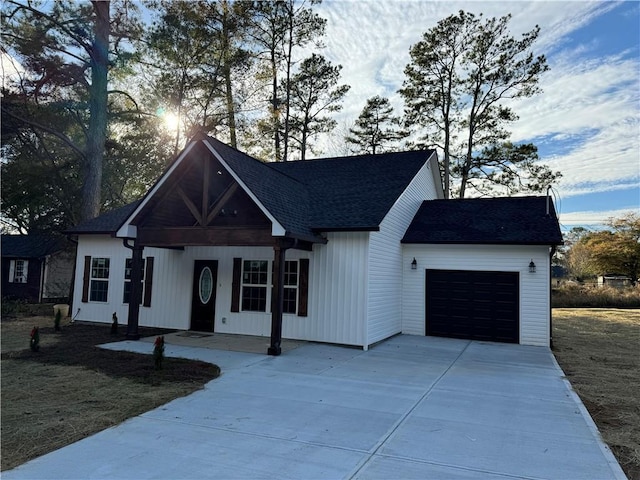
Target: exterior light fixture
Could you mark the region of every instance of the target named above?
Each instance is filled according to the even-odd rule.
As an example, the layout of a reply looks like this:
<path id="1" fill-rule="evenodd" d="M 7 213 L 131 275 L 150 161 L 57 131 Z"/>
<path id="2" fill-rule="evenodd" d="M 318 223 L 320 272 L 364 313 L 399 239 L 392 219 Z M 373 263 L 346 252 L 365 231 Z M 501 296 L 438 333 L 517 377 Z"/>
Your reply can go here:
<path id="1" fill-rule="evenodd" d="M 531 273 L 535 273 L 536 271 L 536 266 L 532 259 L 531 262 L 529 264 L 529 272 Z"/>
<path id="2" fill-rule="evenodd" d="M 415 257 L 414 257 L 411 263 L 411 268 L 412 270 L 416 270 L 417 268 L 417 261 Z"/>

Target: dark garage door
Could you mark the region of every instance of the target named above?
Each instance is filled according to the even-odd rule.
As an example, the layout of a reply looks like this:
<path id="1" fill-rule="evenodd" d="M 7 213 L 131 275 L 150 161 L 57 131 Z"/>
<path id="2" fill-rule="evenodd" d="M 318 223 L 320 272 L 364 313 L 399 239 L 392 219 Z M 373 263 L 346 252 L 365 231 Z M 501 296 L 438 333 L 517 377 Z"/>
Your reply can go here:
<path id="1" fill-rule="evenodd" d="M 471 271 L 437 270 L 426 270 L 426 334 L 431 335 L 467 339 L 514 343 L 519 342 L 519 272 Z"/>

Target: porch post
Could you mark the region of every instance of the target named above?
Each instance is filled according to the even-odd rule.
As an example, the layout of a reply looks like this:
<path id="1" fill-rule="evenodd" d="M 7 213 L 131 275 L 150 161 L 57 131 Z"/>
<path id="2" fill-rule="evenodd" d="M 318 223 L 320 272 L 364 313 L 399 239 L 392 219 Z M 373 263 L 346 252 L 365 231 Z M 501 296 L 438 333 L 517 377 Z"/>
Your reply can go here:
<path id="1" fill-rule="evenodd" d="M 284 287 L 285 248 L 278 244 L 274 249 L 273 291 L 272 300 L 271 344 L 268 350 L 268 354 L 276 356 L 281 355 L 282 325 L 283 299 Z"/>
<path id="2" fill-rule="evenodd" d="M 130 285 L 130 292 L 128 310 L 128 319 L 126 339 L 137 340 L 141 337 L 138 332 L 139 316 L 139 312 L 142 292 L 141 285 L 142 278 L 141 275 L 142 271 L 143 251 L 144 247 L 140 246 L 135 239 L 133 246 L 129 246 L 125 240 L 124 242 L 126 247 L 132 250 L 131 274 Z"/>

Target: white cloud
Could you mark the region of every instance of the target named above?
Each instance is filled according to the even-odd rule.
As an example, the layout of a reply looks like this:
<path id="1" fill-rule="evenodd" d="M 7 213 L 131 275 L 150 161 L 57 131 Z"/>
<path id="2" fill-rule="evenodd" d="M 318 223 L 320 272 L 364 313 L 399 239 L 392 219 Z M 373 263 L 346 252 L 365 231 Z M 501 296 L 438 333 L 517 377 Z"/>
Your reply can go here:
<path id="1" fill-rule="evenodd" d="M 554 63 L 549 73 L 542 82 L 544 94 L 518 102 L 514 107 L 521 119 L 513 127 L 513 139 L 520 141 L 529 141 L 537 137 L 552 136 L 552 141 L 575 140 L 574 145 L 565 153 L 560 153 L 543 159 L 552 169 L 561 171 L 564 176 L 558 185 L 565 197 L 597 191 L 608 191 L 618 186 L 622 188 L 637 186 L 640 182 L 640 93 L 638 63 L 621 55 L 610 56 L 596 60 L 584 60 L 572 63 L 562 54 Z"/>
<path id="2" fill-rule="evenodd" d="M 601 226 L 606 223 L 609 219 L 621 217 L 631 213 L 638 213 L 637 207 L 632 207 L 628 208 L 602 211 L 584 211 L 565 213 L 559 213 L 559 219 L 561 224 L 566 227 L 590 225 L 593 226 Z"/>
<path id="3" fill-rule="evenodd" d="M 636 187 L 640 184 L 640 64 L 637 56 L 622 52 L 602 58 L 593 59 L 599 45 L 595 38 L 578 45 L 571 43 L 572 34 L 618 6 L 621 2 L 554 1 L 506 2 L 469 1 L 459 2 L 388 0 L 383 2 L 371 0 L 325 0 L 317 11 L 328 19 L 325 54 L 332 62 L 343 64 L 342 81 L 351 85 L 343 110 L 336 118 L 341 123 L 351 123 L 359 114 L 367 98 L 377 94 L 390 97 L 397 114 L 402 113 L 402 100 L 396 92 L 402 86 L 405 65 L 410 61 L 409 48 L 421 39 L 422 34 L 442 19 L 461 9 L 488 17 L 512 14 L 510 29 L 516 37 L 540 24 L 541 32 L 534 51 L 546 54 L 551 69 L 541 80 L 543 94 L 512 103 L 520 119 L 511 129 L 515 141 L 530 141 L 542 138 L 564 147 L 543 160 L 555 170 L 560 170 L 564 176 L 558 188 L 562 197 Z"/>
<path id="4" fill-rule="evenodd" d="M 325 40 L 326 48 L 321 52 L 332 61 L 343 65 L 342 78 L 352 87 L 345 101 L 345 107 L 341 116 L 355 118 L 365 104 L 366 99 L 374 95 L 385 95 L 391 97 L 396 108 L 402 108 L 401 98 L 396 94 L 404 79 L 404 69 L 410 59 L 409 48 L 421 39 L 422 34 L 441 20 L 461 9 L 488 17 L 514 14 L 509 26 L 514 35 L 519 35 L 541 24 L 542 31 L 536 48 L 543 53 L 557 46 L 560 39 L 569 32 L 583 25 L 602 12 L 615 6 L 614 2 L 503 2 L 468 1 L 454 2 L 398 0 L 377 1 L 371 0 L 337 1 L 324 1 L 316 10 L 328 20 Z"/>

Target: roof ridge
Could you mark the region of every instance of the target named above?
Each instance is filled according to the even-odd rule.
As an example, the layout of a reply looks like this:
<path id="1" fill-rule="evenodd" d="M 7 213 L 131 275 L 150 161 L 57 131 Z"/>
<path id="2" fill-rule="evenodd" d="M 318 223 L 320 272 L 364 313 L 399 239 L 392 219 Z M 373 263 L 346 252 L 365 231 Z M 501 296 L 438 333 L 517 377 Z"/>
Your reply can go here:
<path id="1" fill-rule="evenodd" d="M 423 152 L 434 152 L 434 149 L 418 149 L 416 150 L 406 150 L 390 152 L 375 153 L 361 154 L 341 156 L 325 157 L 320 157 L 302 160 L 296 160 L 284 162 L 278 162 L 281 163 L 307 162 L 320 161 L 343 160 L 351 160 L 360 159 L 366 157 L 379 157 L 392 155 L 413 154 Z"/>

